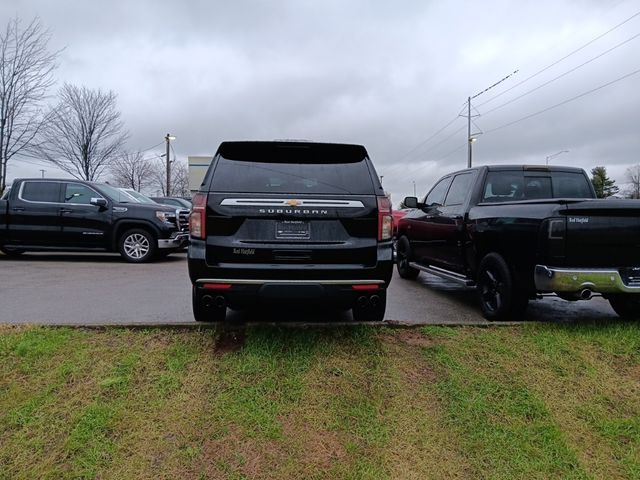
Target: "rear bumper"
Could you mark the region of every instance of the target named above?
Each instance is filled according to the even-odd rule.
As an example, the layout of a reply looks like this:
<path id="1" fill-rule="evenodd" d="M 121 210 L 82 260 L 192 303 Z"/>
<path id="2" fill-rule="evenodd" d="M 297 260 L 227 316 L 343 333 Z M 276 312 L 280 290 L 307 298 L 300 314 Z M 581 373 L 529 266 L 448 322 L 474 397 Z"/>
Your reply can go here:
<path id="1" fill-rule="evenodd" d="M 604 293 L 636 293 L 640 294 L 640 285 L 627 285 L 624 281 L 618 269 L 612 268 L 591 269 L 565 268 L 549 267 L 542 265 L 535 265 L 534 278 L 536 289 L 543 292 L 579 292 L 586 289 L 593 292 Z"/>
<path id="2" fill-rule="evenodd" d="M 232 264 L 224 263 L 213 265 L 206 264 L 205 244 L 202 240 L 192 239 L 189 247 L 188 264 L 190 278 L 199 295 L 223 296 L 230 308 L 242 308 L 254 303 L 266 303 L 279 301 L 323 304 L 327 302 L 333 307 L 351 308 L 362 295 L 368 297 L 385 293 L 392 276 L 393 266 L 391 243 L 379 245 L 376 265 L 372 267 L 346 264 L 251 264 Z M 359 289 L 358 285 L 370 286 L 369 289 Z M 216 288 L 212 285 L 228 285 L 228 287 Z"/>
<path id="3" fill-rule="evenodd" d="M 340 308 L 352 308 L 360 298 L 364 297 L 368 300 L 375 295 L 379 298 L 386 293 L 386 284 L 381 280 L 304 280 L 292 281 L 268 279 L 243 280 L 231 279 L 200 279 L 195 284 L 199 296 L 209 295 L 213 298 L 223 297 L 226 304 L 232 309 L 240 309 L 259 304 L 281 303 L 286 301 L 287 305 L 293 304 L 326 306 Z"/>

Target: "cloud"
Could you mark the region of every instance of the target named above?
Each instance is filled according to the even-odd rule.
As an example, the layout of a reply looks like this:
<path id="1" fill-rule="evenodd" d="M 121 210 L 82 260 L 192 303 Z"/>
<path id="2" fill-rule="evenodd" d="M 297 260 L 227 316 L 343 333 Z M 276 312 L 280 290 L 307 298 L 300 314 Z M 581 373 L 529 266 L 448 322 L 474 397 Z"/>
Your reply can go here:
<path id="1" fill-rule="evenodd" d="M 476 94 L 518 68 L 518 74 L 474 100 L 477 127 L 485 132 L 474 145 L 474 163 L 543 162 L 546 156 L 561 150 L 571 151 L 554 160 L 588 169 L 603 163 L 622 178 L 625 166 L 638 162 L 639 139 L 635 122 L 640 101 L 635 89 L 639 76 L 629 78 L 580 99 L 495 132 L 491 130 L 599 86 L 635 69 L 639 38 L 557 80 L 551 80 L 632 36 L 640 25 L 640 16 L 484 106 L 493 96 L 521 82 L 634 14 L 633 2 L 612 3 L 570 0 L 529 3 L 496 0 L 482 3 L 405 1 L 392 3 L 360 1 L 251 1 L 229 2 L 189 1 L 178 4 L 167 1 L 60 2 L 11 0 L 0 5 L 0 18 L 38 16 L 52 31 L 52 48 L 65 47 L 57 74 L 59 80 L 117 92 L 123 117 L 131 134 L 129 148 L 142 149 L 162 141 L 167 131 L 178 136 L 174 146 L 179 156 L 212 154 L 222 140 L 292 138 L 365 144 L 395 201 L 412 192 L 414 180 L 423 192 L 441 175 L 466 166 L 466 121 L 461 116 L 467 96 Z M 13 164 L 10 174 L 38 174 L 38 166 Z M 550 84 L 493 112 L 488 111 L 549 80 Z M 456 122 L 419 148 L 405 155 L 454 118 Z"/>

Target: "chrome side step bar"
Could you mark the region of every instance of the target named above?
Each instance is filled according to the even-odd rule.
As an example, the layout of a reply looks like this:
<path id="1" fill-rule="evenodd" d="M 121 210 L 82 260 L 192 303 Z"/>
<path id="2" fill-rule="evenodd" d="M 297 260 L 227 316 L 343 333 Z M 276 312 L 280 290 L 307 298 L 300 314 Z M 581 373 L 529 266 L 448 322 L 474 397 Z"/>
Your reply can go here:
<path id="1" fill-rule="evenodd" d="M 425 266 L 418 264 L 414 262 L 409 262 L 410 267 L 414 268 L 423 272 L 429 273 L 455 282 L 468 287 L 475 287 L 476 283 L 463 275 L 443 269 L 438 267 L 432 266 Z"/>

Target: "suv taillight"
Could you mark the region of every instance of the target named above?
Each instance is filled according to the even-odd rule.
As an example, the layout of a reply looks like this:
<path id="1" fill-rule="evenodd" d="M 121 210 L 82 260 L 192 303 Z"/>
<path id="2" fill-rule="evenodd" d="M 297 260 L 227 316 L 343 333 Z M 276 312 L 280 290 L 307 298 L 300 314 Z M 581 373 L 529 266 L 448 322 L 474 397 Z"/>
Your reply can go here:
<path id="1" fill-rule="evenodd" d="M 195 238 L 206 239 L 206 217 L 207 195 L 206 193 L 196 193 L 193 198 L 192 205 L 193 205 L 189 220 L 190 235 Z"/>
<path id="2" fill-rule="evenodd" d="M 393 224 L 391 212 L 391 203 L 388 197 L 377 197 L 378 215 L 378 240 L 389 240 L 392 236 L 392 224 Z"/>

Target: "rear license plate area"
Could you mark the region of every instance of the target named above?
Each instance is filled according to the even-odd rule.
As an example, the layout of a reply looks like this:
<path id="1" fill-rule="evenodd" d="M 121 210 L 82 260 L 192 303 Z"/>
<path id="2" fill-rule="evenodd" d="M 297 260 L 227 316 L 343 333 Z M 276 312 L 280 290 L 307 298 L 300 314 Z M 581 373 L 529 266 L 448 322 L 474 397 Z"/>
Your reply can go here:
<path id="1" fill-rule="evenodd" d="M 275 238 L 279 240 L 299 240 L 310 239 L 310 224 L 306 221 L 278 221 L 276 223 Z"/>

